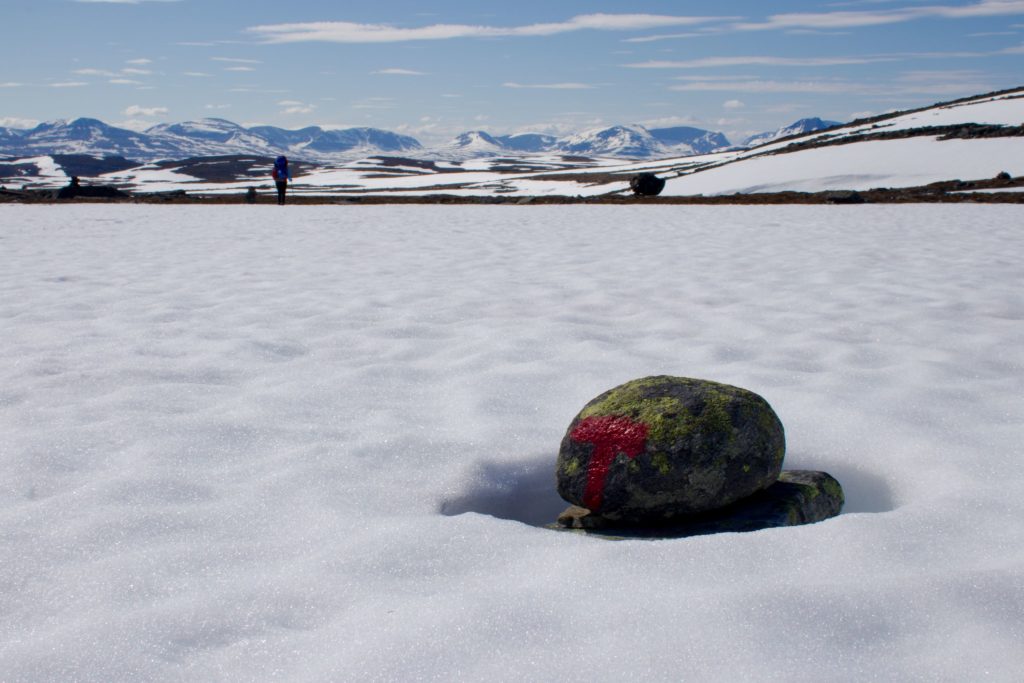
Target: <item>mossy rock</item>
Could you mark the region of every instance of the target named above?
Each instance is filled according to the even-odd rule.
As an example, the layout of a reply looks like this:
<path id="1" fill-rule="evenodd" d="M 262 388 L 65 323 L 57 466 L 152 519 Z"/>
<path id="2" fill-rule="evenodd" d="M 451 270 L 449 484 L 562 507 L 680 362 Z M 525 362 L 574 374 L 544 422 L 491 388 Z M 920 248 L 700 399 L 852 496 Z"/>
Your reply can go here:
<path id="1" fill-rule="evenodd" d="M 569 507 L 549 529 L 570 530 L 609 539 L 644 538 L 654 539 L 677 538 L 731 532 L 748 532 L 769 528 L 795 526 L 820 522 L 840 514 L 844 502 L 844 493 L 838 481 L 826 472 L 792 470 L 782 472 L 777 482 L 766 489 L 721 509 L 693 515 L 688 515 L 647 525 L 634 524 L 607 519 L 580 507 Z"/>
<path id="2" fill-rule="evenodd" d="M 782 423 L 765 399 L 745 389 L 705 380 L 665 376 L 637 379 L 614 388 L 591 400 L 571 423 L 561 443 L 557 465 L 557 491 L 566 500 L 611 520 L 643 522 L 720 509 L 770 486 L 778 479 L 786 450 Z"/>

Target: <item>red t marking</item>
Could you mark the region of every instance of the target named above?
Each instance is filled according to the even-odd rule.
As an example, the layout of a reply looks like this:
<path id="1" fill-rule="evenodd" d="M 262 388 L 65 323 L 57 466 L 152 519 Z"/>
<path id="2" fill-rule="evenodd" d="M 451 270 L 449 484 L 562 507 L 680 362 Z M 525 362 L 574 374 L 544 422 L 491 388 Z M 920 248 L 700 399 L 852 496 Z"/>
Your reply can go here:
<path id="1" fill-rule="evenodd" d="M 624 416 L 602 416 L 600 417 L 589 417 L 579 422 L 570 435 L 571 440 L 583 443 L 592 443 L 594 448 L 588 468 L 584 500 L 585 506 L 593 512 L 598 512 L 602 504 L 610 466 L 620 452 L 632 460 L 643 452 L 649 429 L 647 425 Z"/>

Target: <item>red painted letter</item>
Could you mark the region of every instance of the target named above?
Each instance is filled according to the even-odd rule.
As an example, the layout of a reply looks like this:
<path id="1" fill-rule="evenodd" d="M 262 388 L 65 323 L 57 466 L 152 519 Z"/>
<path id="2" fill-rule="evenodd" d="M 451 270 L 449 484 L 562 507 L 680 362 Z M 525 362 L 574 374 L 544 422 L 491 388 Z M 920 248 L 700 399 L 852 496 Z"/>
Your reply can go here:
<path id="1" fill-rule="evenodd" d="M 631 459 L 642 453 L 647 440 L 648 426 L 624 416 L 587 417 L 578 423 L 569 437 L 576 442 L 593 444 L 593 451 L 588 468 L 584 500 L 585 507 L 596 513 L 601 506 L 610 466 L 618 454 L 622 453 Z"/>

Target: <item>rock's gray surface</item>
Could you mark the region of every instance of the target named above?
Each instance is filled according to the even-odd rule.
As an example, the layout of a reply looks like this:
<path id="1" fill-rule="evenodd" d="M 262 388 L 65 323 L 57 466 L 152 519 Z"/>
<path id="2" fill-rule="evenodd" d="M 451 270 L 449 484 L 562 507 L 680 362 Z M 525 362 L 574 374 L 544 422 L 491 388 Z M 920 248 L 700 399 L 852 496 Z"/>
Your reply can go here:
<path id="1" fill-rule="evenodd" d="M 697 379 L 657 376 L 630 381 L 595 398 L 573 419 L 562 441 L 557 464 L 558 493 L 566 500 L 610 520 L 650 522 L 724 507 L 770 486 L 777 481 L 786 449 L 782 423 L 766 401 L 752 392 L 729 385 Z"/>
<path id="2" fill-rule="evenodd" d="M 793 470 L 782 472 L 777 482 L 766 489 L 719 510 L 668 520 L 659 524 L 632 525 L 593 514 L 587 509 L 574 506 L 565 511 L 550 528 L 562 530 L 571 530 L 611 539 L 636 538 L 677 538 L 727 532 L 744 532 L 776 527 L 794 526 L 818 522 L 840 514 L 844 501 L 844 495 L 838 480 L 823 472 Z"/>

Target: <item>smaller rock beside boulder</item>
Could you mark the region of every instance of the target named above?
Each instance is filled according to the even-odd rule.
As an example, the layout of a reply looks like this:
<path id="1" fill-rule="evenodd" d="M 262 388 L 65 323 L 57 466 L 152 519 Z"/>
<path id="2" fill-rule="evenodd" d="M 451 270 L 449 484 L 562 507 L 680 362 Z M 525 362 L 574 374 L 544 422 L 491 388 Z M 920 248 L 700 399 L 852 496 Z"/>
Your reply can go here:
<path id="1" fill-rule="evenodd" d="M 609 537 L 676 538 L 727 532 L 742 532 L 815 523 L 839 515 L 844 503 L 844 494 L 838 481 L 825 472 L 793 470 L 782 472 L 777 482 L 768 488 L 722 509 L 667 521 L 661 524 L 641 526 L 627 525 L 593 514 L 585 508 L 574 506 L 565 511 L 551 528 L 574 529 Z"/>
<path id="2" fill-rule="evenodd" d="M 635 196 L 656 196 L 660 194 L 665 187 L 666 181 L 664 178 L 660 178 L 652 173 L 641 173 L 632 177 L 630 181 L 630 187 Z"/>

